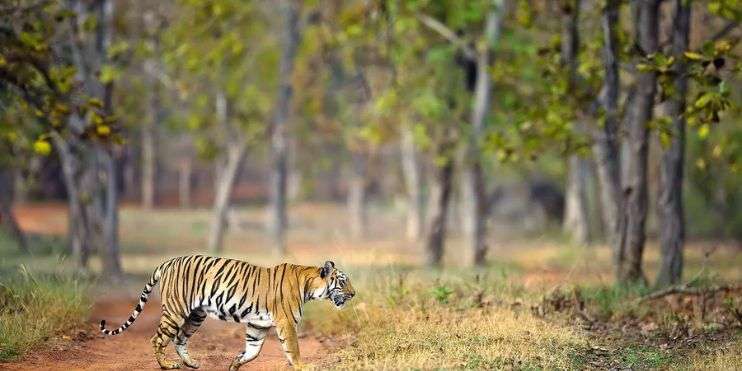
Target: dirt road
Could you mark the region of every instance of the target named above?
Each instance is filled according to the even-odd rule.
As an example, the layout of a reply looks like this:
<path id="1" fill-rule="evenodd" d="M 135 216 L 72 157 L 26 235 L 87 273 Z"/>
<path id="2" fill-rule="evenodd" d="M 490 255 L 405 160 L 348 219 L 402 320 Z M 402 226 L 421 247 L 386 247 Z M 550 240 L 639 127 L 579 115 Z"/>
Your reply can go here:
<path id="1" fill-rule="evenodd" d="M 137 370 L 158 370 L 149 341 L 159 320 L 159 301 L 151 300 L 144 311 L 133 325 L 121 335 L 104 337 L 95 331 L 96 324 L 102 319 L 106 319 L 110 326 L 116 326 L 126 320 L 136 302 L 136 298 L 105 299 L 95 304 L 90 320 L 89 331 L 85 331 L 76 338 L 54 344 L 28 355 L 20 362 L 0 365 L 0 369 L 7 370 Z M 193 359 L 201 364 L 200 370 L 226 370 L 232 360 L 244 347 L 244 326 L 211 319 L 207 319 L 201 329 L 194 335 L 189 343 L 189 351 Z M 241 368 L 241 370 L 266 370 L 289 369 L 287 362 L 272 330 L 259 356 L 254 360 Z M 329 350 L 315 337 L 299 335 L 300 349 L 303 361 L 307 363 L 318 363 Z M 168 345 L 168 354 L 173 359 L 177 359 L 173 346 Z"/>

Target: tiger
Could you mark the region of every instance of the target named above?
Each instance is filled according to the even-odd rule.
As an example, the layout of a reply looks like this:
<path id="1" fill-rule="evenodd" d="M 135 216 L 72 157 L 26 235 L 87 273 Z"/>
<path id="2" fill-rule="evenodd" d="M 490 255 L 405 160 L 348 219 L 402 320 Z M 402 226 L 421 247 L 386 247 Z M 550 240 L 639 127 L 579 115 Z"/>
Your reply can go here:
<path id="1" fill-rule="evenodd" d="M 296 265 L 285 263 L 268 268 L 261 267 L 239 260 L 201 255 L 192 255 L 173 258 L 163 263 L 155 269 L 140 296 L 139 301 L 127 321 L 114 330 L 107 329 L 105 320 L 100 321 L 100 330 L 105 335 L 118 335 L 132 325 L 142 311 L 155 285 L 160 282 L 162 309 L 161 319 L 151 342 L 156 360 L 162 369 L 177 369 L 182 363 L 165 359 L 164 349 L 173 338 L 176 352 L 184 366 L 196 369 L 200 365 L 190 357 L 187 346 L 188 340 L 198 329 L 207 317 L 246 324 L 245 349 L 234 358 L 228 370 L 235 371 L 258 356 L 260 352 L 268 330 L 275 326 L 277 335 L 289 364 L 295 367 L 301 366 L 297 334 L 297 328 L 303 313 L 303 305 L 309 301 L 327 299 L 339 310 L 356 294 L 347 274 L 337 269 L 333 261 L 326 261 L 322 267 Z"/>

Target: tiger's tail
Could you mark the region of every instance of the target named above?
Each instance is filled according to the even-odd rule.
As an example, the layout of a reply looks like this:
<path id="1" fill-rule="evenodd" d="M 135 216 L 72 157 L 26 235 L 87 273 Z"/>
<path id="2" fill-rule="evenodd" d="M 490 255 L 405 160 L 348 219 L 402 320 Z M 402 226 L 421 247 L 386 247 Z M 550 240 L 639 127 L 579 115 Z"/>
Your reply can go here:
<path id="1" fill-rule="evenodd" d="M 145 286 L 141 294 L 139 301 L 134 310 L 126 322 L 116 329 L 114 330 L 110 330 L 106 329 L 106 320 L 101 320 L 100 325 L 100 331 L 106 335 L 117 335 L 126 330 L 136 319 L 142 311 L 154 286 L 158 283 L 161 277 L 162 271 L 164 268 L 165 264 L 162 264 L 154 271 L 149 281 Z"/>

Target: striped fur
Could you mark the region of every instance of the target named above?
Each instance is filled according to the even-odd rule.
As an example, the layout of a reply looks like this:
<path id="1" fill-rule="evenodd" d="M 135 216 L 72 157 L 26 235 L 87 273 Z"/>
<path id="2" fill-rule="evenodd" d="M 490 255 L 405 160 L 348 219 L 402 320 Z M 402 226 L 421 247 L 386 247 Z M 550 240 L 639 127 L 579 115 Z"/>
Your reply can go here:
<path id="1" fill-rule="evenodd" d="M 268 269 L 237 260 L 199 255 L 175 257 L 156 268 L 141 294 L 139 301 L 131 315 L 121 326 L 113 330 L 106 329 L 104 320 L 100 325 L 101 332 L 107 335 L 116 335 L 126 330 L 137 318 L 146 304 L 154 286 L 159 282 L 162 300 L 162 318 L 152 341 L 157 361 L 163 369 L 178 368 L 181 364 L 164 359 L 164 347 L 174 338 L 176 352 L 186 366 L 197 368 L 198 364 L 191 359 L 187 350 L 187 341 L 208 316 L 227 321 L 246 323 L 246 348 L 232 362 L 229 370 L 235 370 L 256 357 L 260 351 L 268 329 L 274 325 L 290 364 L 299 364 L 299 351 L 295 330 L 303 313 L 303 304 L 310 300 L 328 299 L 340 309 L 355 293 L 346 274 L 336 269 L 334 263 L 328 261 L 321 267 L 302 266 L 284 263 Z"/>

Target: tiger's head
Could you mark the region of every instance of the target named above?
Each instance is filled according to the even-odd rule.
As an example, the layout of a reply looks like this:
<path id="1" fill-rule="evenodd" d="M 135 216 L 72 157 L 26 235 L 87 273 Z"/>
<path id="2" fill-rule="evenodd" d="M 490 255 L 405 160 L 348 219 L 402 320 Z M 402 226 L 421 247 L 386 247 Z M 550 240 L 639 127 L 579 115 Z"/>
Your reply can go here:
<path id="1" fill-rule="evenodd" d="M 314 299 L 325 299 L 330 300 L 339 310 L 343 307 L 347 301 L 354 297 L 356 293 L 346 273 L 336 269 L 334 262 L 330 261 L 326 261 L 323 267 L 320 268 L 318 280 L 315 280 L 316 284 Z"/>

